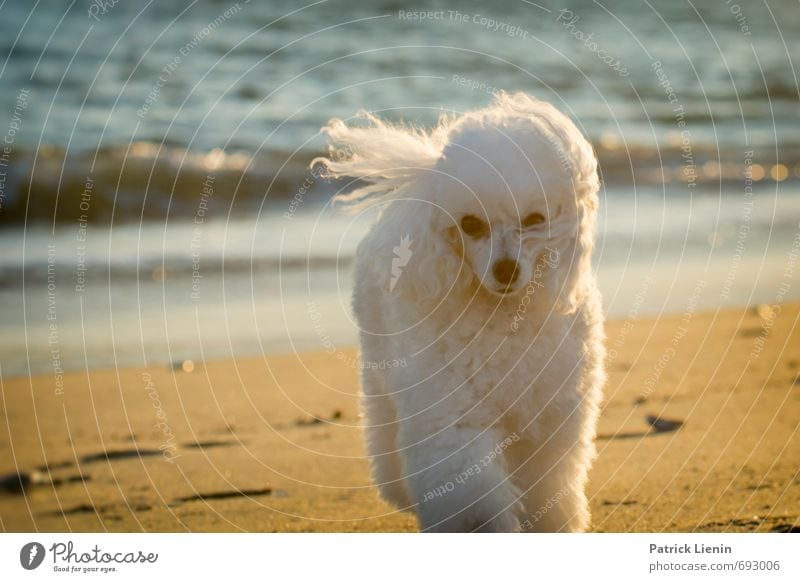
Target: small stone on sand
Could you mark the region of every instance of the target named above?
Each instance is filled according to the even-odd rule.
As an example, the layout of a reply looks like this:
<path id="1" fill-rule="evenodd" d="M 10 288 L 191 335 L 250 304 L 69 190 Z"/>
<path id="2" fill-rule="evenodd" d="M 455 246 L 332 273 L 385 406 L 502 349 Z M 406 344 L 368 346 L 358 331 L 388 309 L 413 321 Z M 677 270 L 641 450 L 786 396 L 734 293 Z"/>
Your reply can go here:
<path id="1" fill-rule="evenodd" d="M 676 430 L 683 425 L 683 421 L 663 418 L 653 415 L 648 415 L 645 420 L 652 427 L 655 432 L 668 432 Z"/>

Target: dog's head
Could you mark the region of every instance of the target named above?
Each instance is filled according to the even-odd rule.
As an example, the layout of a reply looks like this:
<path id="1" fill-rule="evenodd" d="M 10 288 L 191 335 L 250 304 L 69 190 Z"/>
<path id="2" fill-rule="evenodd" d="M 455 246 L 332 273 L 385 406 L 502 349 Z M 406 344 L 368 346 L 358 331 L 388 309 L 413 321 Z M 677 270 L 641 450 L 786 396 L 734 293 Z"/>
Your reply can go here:
<path id="1" fill-rule="evenodd" d="M 550 105 L 520 93 L 513 95 L 500 93 L 489 107 L 442 121 L 431 133 L 390 125 L 368 115 L 369 127 L 353 127 L 335 120 L 325 128 L 340 155 L 322 160 L 331 176 L 356 176 L 369 184 L 338 198 L 359 208 L 377 203 L 386 204 L 381 219 L 381 237 L 386 247 L 375 252 L 397 257 L 398 244 L 407 256 L 401 279 L 392 278 L 392 292 L 411 294 L 417 302 L 438 301 L 458 293 L 484 294 L 499 300 L 528 295 L 530 303 L 571 313 L 582 296 L 582 274 L 589 269 L 599 185 L 596 159 L 589 143 L 568 118 Z"/>

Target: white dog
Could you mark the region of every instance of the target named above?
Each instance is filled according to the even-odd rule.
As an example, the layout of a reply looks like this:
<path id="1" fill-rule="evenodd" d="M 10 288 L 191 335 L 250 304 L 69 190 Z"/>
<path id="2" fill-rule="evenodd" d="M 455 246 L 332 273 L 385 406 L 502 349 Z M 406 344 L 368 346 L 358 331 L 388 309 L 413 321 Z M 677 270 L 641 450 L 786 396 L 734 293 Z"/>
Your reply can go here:
<path id="1" fill-rule="evenodd" d="M 383 499 L 400 508 L 416 511 L 422 531 L 584 531 L 591 520 L 584 490 L 595 452 L 594 437 L 604 376 L 603 318 L 600 298 L 590 264 L 599 187 L 596 159 L 589 143 L 568 118 L 549 104 L 522 94 L 500 94 L 484 109 L 444 119 L 431 132 L 390 124 L 364 112 L 358 125 L 333 119 L 324 130 L 332 143 L 330 157 L 321 159 L 329 176 L 357 178 L 355 191 L 337 197 L 357 210 L 376 205 L 382 207 L 378 219 L 357 250 L 353 304 L 361 332 L 363 405 L 367 447 L 373 477 Z"/>

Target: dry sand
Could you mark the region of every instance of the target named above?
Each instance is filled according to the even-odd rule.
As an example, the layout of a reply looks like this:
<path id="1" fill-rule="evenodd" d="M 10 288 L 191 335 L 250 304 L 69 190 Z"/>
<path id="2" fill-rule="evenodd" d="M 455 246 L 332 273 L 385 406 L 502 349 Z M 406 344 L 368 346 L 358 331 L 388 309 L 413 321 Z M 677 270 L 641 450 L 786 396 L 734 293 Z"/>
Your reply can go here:
<path id="1" fill-rule="evenodd" d="M 205 363 L 188 372 L 161 368 L 109 370 L 67 374 L 60 395 L 52 375 L 2 380 L 0 444 L 0 529 L 15 531 L 416 531 L 415 519 L 380 502 L 369 480 L 358 426 L 357 379 L 353 350 L 339 354 L 315 353 Z M 598 439 L 599 454 L 589 485 L 594 531 L 787 531 L 800 526 L 800 333 L 798 329 L 799 304 L 792 304 L 774 317 L 768 309 L 743 309 L 693 314 L 688 323 L 679 316 L 609 322 L 609 379 Z M 684 422 L 678 429 L 655 431 L 645 422 L 648 414 Z M 15 492 L 17 470 L 32 481 Z"/>

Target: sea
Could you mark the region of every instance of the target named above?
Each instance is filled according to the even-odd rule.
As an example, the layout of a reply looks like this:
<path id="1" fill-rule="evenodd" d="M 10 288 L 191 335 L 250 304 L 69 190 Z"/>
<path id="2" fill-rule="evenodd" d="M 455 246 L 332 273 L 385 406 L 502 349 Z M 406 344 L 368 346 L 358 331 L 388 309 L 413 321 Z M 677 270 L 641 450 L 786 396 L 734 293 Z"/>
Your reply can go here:
<path id="1" fill-rule="evenodd" d="M 630 321 L 711 309 L 778 304 L 800 299 L 800 85 L 800 8 L 795 0 L 635 2 L 616 0 L 469 2 L 241 1 L 5 0 L 0 9 L 0 377 L 126 366 L 176 366 L 213 359 L 348 348 L 358 342 L 350 304 L 354 249 L 375 216 L 344 214 L 329 201 L 348 184 L 322 179 L 309 163 L 327 150 L 320 128 L 331 118 L 351 119 L 361 110 L 419 126 L 432 126 L 440 117 L 487 105 L 495 91 L 523 91 L 556 104 L 591 138 L 601 164 L 600 220 L 594 264 L 608 317 Z"/>

